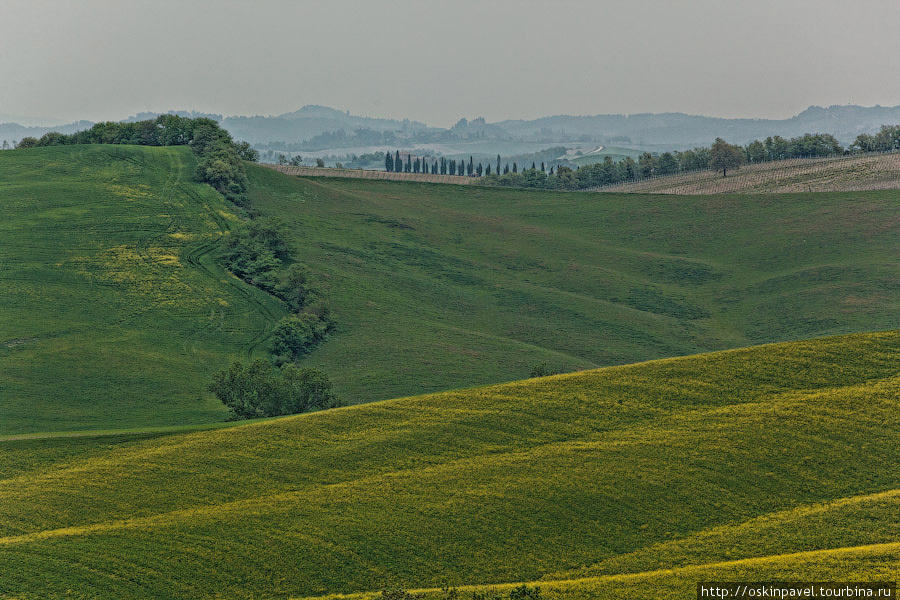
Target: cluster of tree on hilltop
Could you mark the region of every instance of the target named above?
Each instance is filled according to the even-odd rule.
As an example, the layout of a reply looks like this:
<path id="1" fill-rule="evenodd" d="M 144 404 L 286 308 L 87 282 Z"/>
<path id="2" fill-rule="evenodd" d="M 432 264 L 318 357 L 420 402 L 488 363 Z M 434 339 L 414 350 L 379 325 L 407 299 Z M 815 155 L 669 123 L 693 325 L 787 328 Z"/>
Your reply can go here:
<path id="1" fill-rule="evenodd" d="M 234 142 L 230 134 L 219 126 L 216 121 L 206 118 L 188 118 L 175 115 L 163 115 L 154 119 L 134 122 L 100 122 L 87 129 L 70 134 L 48 132 L 39 138 L 25 137 L 16 144 L 16 148 L 22 148 L 82 144 L 123 144 L 153 146 L 189 146 L 197 156 L 198 163 L 195 175 L 200 181 L 208 183 L 234 203 L 243 206 L 247 204 L 245 195 L 247 182 L 242 160 L 258 161 L 258 153 L 245 142 Z"/>

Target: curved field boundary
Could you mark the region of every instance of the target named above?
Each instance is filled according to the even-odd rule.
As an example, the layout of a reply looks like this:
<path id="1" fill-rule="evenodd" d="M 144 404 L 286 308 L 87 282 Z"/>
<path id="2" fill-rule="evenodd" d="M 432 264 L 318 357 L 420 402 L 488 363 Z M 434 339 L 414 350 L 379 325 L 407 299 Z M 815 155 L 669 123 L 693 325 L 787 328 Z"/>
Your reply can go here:
<path id="1" fill-rule="evenodd" d="M 630 193 L 687 194 L 754 193 L 826 192 L 900 189 L 900 153 L 886 153 L 824 158 L 791 159 L 745 166 L 723 178 L 720 173 L 708 170 L 651 178 L 636 182 L 593 188 L 587 191 Z"/>
<path id="2" fill-rule="evenodd" d="M 608 599 L 692 597 L 697 581 L 710 580 L 715 577 L 723 579 L 735 579 L 733 574 L 752 569 L 757 573 L 789 571 L 796 578 L 810 571 L 812 566 L 821 572 L 835 571 L 834 563 L 843 563 L 844 577 L 864 581 L 871 568 L 866 559 L 881 563 L 886 571 L 896 570 L 890 559 L 900 551 L 900 542 L 883 543 L 841 547 L 690 565 L 635 573 L 560 580 L 542 579 L 528 582 L 502 583 L 489 583 L 477 585 L 465 585 L 455 588 L 460 595 L 480 592 L 488 598 L 504 598 L 513 589 L 522 585 L 539 588 L 547 600 Z M 376 600 L 382 596 L 377 592 L 357 592 L 324 596 L 293 597 L 289 600 Z M 448 597 L 444 588 L 419 588 L 408 591 L 426 600 L 441 600 Z"/>
<path id="3" fill-rule="evenodd" d="M 476 183 L 479 178 L 466 176 L 429 174 L 421 173 L 402 173 L 381 171 L 310 167 L 265 164 L 259 163 L 263 166 L 290 175 L 306 177 L 330 177 L 351 178 L 434 183 L 444 183 L 464 185 Z"/>

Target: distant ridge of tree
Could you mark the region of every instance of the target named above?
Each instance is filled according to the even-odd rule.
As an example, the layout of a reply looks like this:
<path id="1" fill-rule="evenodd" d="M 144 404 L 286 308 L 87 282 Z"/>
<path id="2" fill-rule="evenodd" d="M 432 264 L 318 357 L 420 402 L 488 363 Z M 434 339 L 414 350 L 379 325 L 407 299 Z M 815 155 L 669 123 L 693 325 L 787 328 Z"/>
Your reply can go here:
<path id="1" fill-rule="evenodd" d="M 745 146 L 733 145 L 718 137 L 711 147 L 697 147 L 687 151 L 666 152 L 660 155 L 644 153 L 637 162 L 629 157 L 617 162 L 607 155 L 602 162 L 582 166 L 574 170 L 566 166 L 549 167 L 549 174 L 542 163 L 539 171 L 532 162 L 531 168 L 519 170 L 516 162 L 506 165 L 502 172 L 491 173 L 485 170 L 480 182 L 484 184 L 525 188 L 576 190 L 599 187 L 661 176 L 707 169 L 722 171 L 724 178 L 729 170 L 739 168 L 741 164 L 751 164 L 797 158 L 820 158 L 871 152 L 900 151 L 900 126 L 883 125 L 876 135 L 862 134 L 846 149 L 830 134 L 807 134 L 789 139 L 776 136 L 754 141 Z M 471 156 L 466 175 L 482 176 L 482 163 L 473 168 Z"/>

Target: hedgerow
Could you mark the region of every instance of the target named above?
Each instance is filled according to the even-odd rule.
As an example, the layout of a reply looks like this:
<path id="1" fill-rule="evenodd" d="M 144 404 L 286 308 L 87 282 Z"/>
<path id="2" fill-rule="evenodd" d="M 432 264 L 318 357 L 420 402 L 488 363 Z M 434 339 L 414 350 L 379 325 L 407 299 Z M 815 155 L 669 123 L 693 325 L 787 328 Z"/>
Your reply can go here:
<path id="1" fill-rule="evenodd" d="M 335 325 L 327 305 L 302 264 L 284 264 L 291 260 L 281 222 L 271 219 L 259 218 L 249 205 L 246 194 L 248 183 L 243 161 L 258 161 L 258 153 L 245 142 L 238 143 L 212 119 L 162 115 L 154 119 L 135 122 L 102 122 L 82 131 L 67 135 L 56 132 L 47 133 L 39 139 L 23 138 L 17 148 L 82 144 L 123 144 L 153 146 L 187 145 L 198 158 L 194 176 L 198 181 L 207 183 L 235 205 L 247 209 L 248 222 L 224 238 L 222 257 L 226 267 L 241 279 L 283 300 L 293 314 L 280 321 L 275 328 L 272 350 L 278 364 L 296 360 L 320 343 Z M 254 387 L 252 409 L 234 408 L 232 396 L 244 397 L 245 388 L 225 390 L 228 385 L 236 385 L 239 380 L 227 375 L 242 366 L 235 362 L 229 370 L 218 373 L 214 384 L 216 395 L 232 409 L 233 416 L 240 418 L 286 414 L 287 407 L 299 408 L 297 402 L 283 400 L 277 383 L 261 384 L 267 377 L 250 377 L 260 385 Z M 248 400 L 236 405 L 244 406 Z"/>
<path id="2" fill-rule="evenodd" d="M 276 366 L 291 370 L 291 364 L 313 350 L 335 328 L 335 322 L 321 291 L 304 265 L 297 263 L 286 264 L 291 258 L 283 222 L 274 218 L 260 217 L 252 219 L 223 238 L 222 260 L 226 268 L 242 279 L 282 300 L 292 313 L 276 324 L 273 332 L 271 350 L 275 362 L 257 361 L 250 366 L 252 373 L 245 378 L 238 377 L 234 373 L 243 373 L 241 363 L 233 363 L 229 369 L 217 374 L 211 389 L 221 401 L 231 408 L 233 418 L 248 418 L 289 414 L 320 408 L 327 408 L 336 403 L 330 391 L 331 385 L 324 373 L 318 370 L 316 376 L 327 384 L 328 400 L 299 402 L 283 389 L 291 378 L 288 371 L 281 375 Z M 248 392 L 246 381 L 255 382 Z M 264 369 L 266 375 L 252 374 Z"/>

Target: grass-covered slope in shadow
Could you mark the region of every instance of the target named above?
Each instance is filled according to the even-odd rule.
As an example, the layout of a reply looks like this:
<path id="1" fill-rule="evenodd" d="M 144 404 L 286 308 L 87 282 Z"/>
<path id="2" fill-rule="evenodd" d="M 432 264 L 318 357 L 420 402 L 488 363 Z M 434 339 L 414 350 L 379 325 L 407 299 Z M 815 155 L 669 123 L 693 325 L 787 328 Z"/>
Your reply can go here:
<path id="1" fill-rule="evenodd" d="M 200 597 L 267 598 L 378 590 L 385 586 L 438 587 L 444 580 L 457 585 L 547 580 L 541 585 L 563 587 L 620 578 L 633 582 L 632 598 L 694 584 L 700 575 L 658 572 L 751 559 L 754 577 L 782 574 L 790 562 L 766 557 L 896 541 L 895 490 L 900 489 L 898 408 L 900 333 L 888 332 L 833 337 L 667 360 L 369 404 L 218 430 L 128 438 L 18 440 L 0 443 L 0 595 L 141 598 Z M 819 566 L 823 580 L 839 579 L 847 565 L 838 558 L 831 568 Z M 745 572 L 720 570 L 723 577 Z"/>
<path id="2" fill-rule="evenodd" d="M 220 421 L 226 413 L 205 389 L 213 373 L 234 358 L 265 350 L 265 340 L 272 323 L 283 314 L 280 304 L 221 270 L 211 256 L 218 238 L 238 221 L 214 190 L 193 180 L 195 160 L 189 148 L 81 145 L 0 152 L 0 373 L 0 434 L 171 425 Z"/>
<path id="3" fill-rule="evenodd" d="M 460 186 L 332 179 L 305 180 L 257 167 L 248 169 L 254 207 L 290 223 L 298 258 L 321 276 L 340 326 L 338 332 L 306 361 L 328 371 L 344 399 L 357 402 L 522 378 L 537 364 L 569 370 L 824 335 L 896 328 L 900 311 L 900 207 L 893 192 L 767 196 L 672 197 L 544 192 Z"/>

